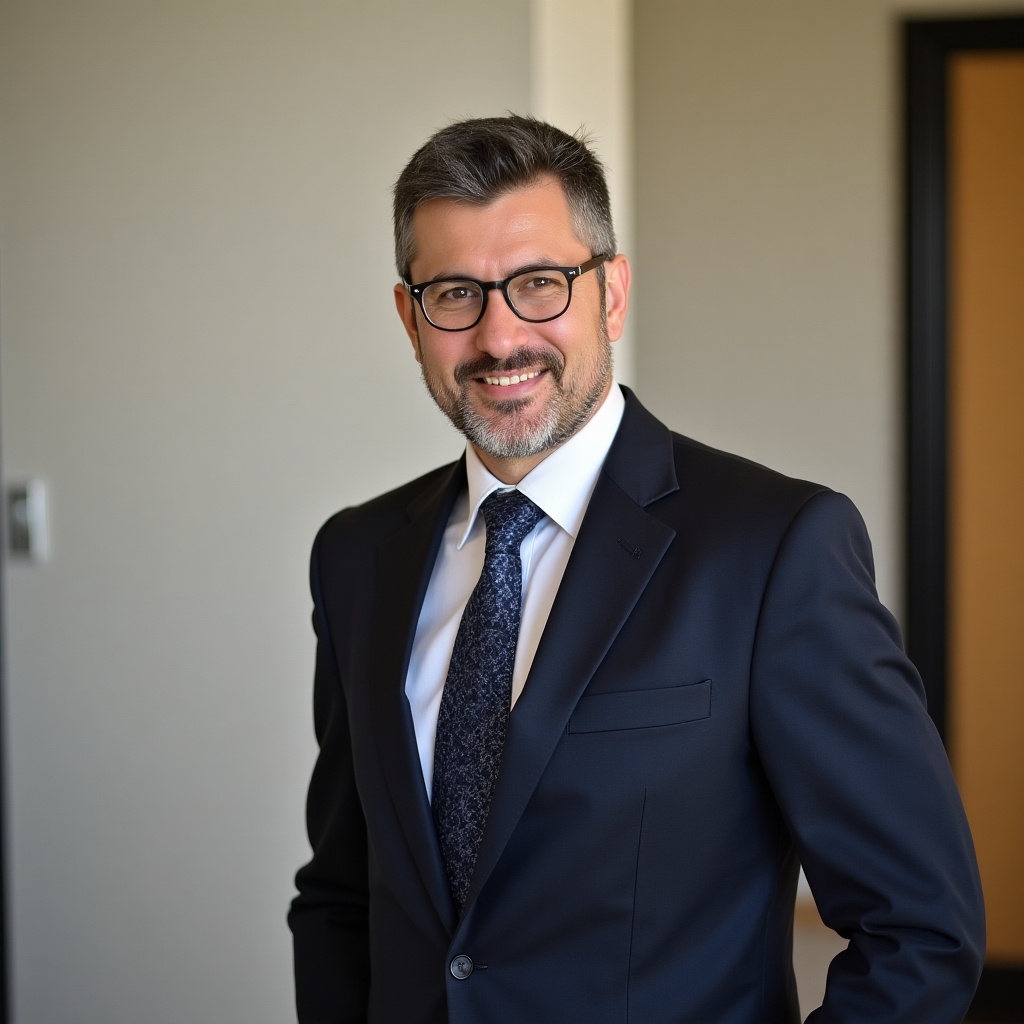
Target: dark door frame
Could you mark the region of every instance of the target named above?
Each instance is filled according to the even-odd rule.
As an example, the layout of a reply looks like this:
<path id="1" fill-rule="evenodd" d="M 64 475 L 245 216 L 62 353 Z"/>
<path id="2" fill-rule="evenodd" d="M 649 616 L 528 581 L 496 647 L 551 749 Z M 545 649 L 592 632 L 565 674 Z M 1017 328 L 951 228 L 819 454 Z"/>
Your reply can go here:
<path id="1" fill-rule="evenodd" d="M 922 674 L 932 716 L 944 740 L 947 730 L 948 520 L 948 238 L 948 71 L 951 56 L 965 51 L 1024 50 L 1024 16 L 907 21 L 904 25 L 905 252 L 907 421 L 906 572 L 908 651 Z M 973 1009 L 997 1015 L 990 1019 L 1024 1021 L 1024 967 L 986 969 Z"/>
<path id="2" fill-rule="evenodd" d="M 2 447 L 0 442 L 0 1024 L 8 1024 L 10 1018 L 9 955 L 7 908 L 8 879 L 7 874 L 7 818 L 6 751 L 4 740 L 6 733 L 6 720 L 2 710 L 6 703 L 6 631 L 7 627 L 5 595 L 7 555 L 6 484 L 3 474 Z"/>
<path id="3" fill-rule="evenodd" d="M 1024 48 L 1024 16 L 965 20 L 909 20 L 905 25 L 904 47 L 905 85 L 906 207 L 907 467 L 906 575 L 908 648 L 924 679 L 932 715 L 943 737 L 946 733 L 947 517 L 948 194 L 948 59 L 959 51 Z"/>

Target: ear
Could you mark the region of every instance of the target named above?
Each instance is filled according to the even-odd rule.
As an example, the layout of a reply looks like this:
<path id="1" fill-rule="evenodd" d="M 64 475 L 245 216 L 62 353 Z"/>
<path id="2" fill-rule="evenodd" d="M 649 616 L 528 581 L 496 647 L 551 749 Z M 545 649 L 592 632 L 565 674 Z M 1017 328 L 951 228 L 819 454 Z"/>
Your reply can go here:
<path id="1" fill-rule="evenodd" d="M 605 294 L 607 327 L 609 340 L 613 342 L 618 340 L 623 332 L 628 306 L 631 278 L 631 270 L 627 257 L 619 253 L 605 264 Z"/>
<path id="2" fill-rule="evenodd" d="M 400 283 L 394 286 L 394 297 L 397 311 L 412 345 L 417 362 L 421 362 L 421 354 L 418 327 L 416 317 L 416 303 L 405 287 Z"/>

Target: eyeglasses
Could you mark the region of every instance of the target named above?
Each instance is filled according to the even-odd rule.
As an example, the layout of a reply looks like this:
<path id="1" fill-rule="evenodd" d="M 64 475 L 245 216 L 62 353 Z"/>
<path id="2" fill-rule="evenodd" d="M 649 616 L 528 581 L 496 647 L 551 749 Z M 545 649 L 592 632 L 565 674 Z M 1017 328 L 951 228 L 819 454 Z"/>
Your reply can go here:
<path id="1" fill-rule="evenodd" d="M 571 302 L 573 280 L 608 261 L 611 257 L 602 253 L 579 266 L 571 267 L 542 266 L 525 269 L 501 281 L 484 281 L 468 278 L 442 279 L 414 285 L 405 282 L 407 291 L 418 303 L 427 321 L 436 328 L 446 331 L 460 331 L 472 328 L 481 320 L 486 308 L 488 295 L 493 290 L 500 290 L 513 313 L 522 320 L 532 323 L 552 321 L 565 313 Z"/>

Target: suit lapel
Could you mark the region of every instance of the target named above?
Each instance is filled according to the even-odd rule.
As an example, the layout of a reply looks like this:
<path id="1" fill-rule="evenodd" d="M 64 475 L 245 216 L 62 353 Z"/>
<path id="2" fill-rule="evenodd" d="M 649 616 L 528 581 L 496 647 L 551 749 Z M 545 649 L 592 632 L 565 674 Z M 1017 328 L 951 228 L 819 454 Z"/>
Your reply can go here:
<path id="1" fill-rule="evenodd" d="M 534 791 L 582 693 L 635 606 L 676 533 L 644 509 L 655 500 L 677 489 L 670 432 L 641 407 L 627 390 L 627 406 L 620 429 L 595 488 L 532 665 L 525 688 L 510 717 L 503 759 L 468 898 L 471 903 L 491 872 Z"/>
<path id="2" fill-rule="evenodd" d="M 440 918 L 450 931 L 454 924 L 454 911 L 422 775 L 410 708 L 404 690 L 416 623 L 452 506 L 465 485 L 465 462 L 460 461 L 438 487 L 409 507 L 409 524 L 379 547 L 372 648 L 377 668 L 372 687 L 372 705 L 382 767 L 406 841 Z"/>

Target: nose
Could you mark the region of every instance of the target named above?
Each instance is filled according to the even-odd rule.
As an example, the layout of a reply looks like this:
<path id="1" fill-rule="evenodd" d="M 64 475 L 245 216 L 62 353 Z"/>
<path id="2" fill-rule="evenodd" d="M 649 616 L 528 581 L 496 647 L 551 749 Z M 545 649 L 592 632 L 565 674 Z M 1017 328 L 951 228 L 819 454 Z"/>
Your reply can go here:
<path id="1" fill-rule="evenodd" d="M 524 344 L 528 336 L 527 325 L 513 312 L 500 288 L 492 288 L 487 293 L 486 305 L 482 317 L 473 330 L 475 334 L 474 340 L 477 348 L 496 358 L 504 358 L 510 352 Z"/>

